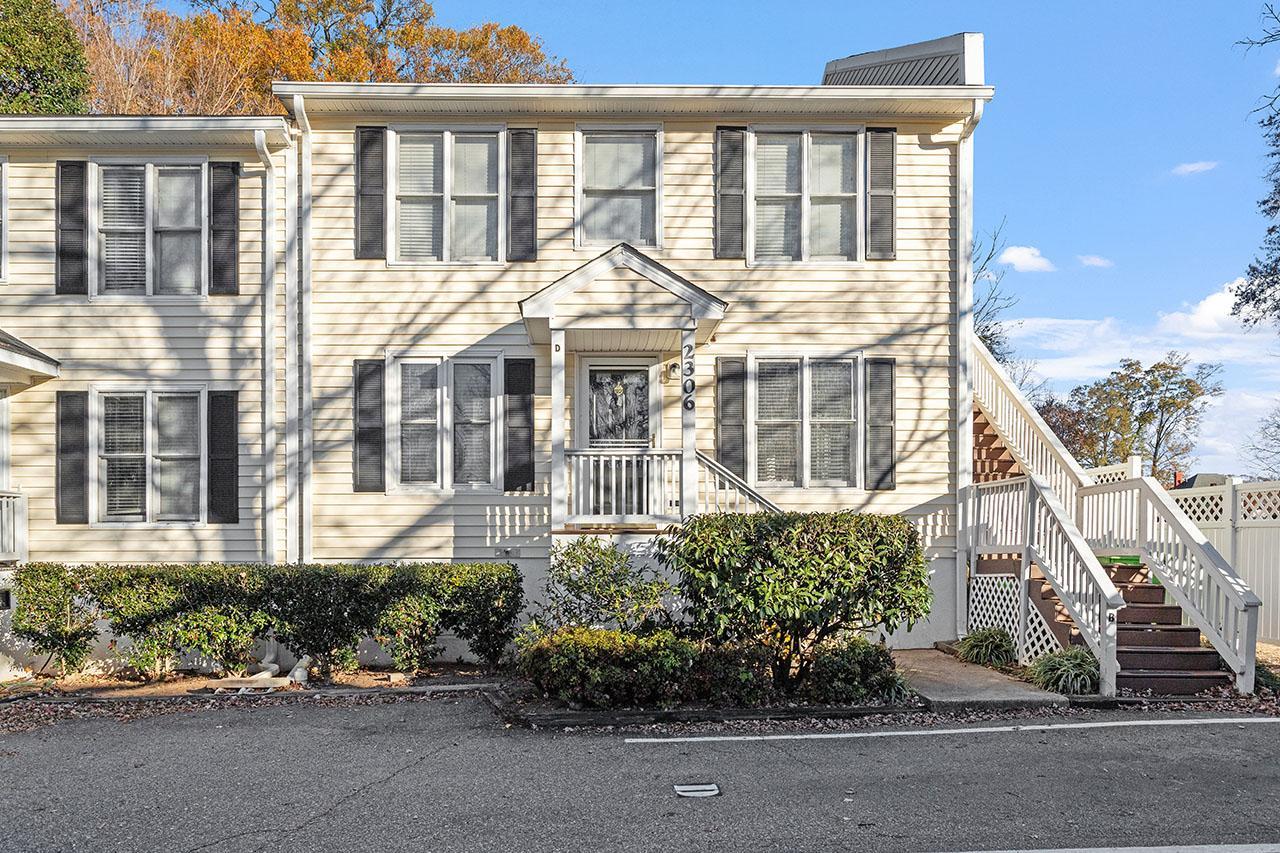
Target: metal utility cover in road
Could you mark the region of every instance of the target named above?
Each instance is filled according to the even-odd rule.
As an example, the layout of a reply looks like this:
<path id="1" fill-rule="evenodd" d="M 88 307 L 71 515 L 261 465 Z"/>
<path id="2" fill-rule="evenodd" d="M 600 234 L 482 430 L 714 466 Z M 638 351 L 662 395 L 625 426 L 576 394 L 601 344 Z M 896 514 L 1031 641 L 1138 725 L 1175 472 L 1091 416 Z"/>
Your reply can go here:
<path id="1" fill-rule="evenodd" d="M 689 798 L 703 798 L 719 796 L 720 792 L 718 785 L 711 783 L 697 784 L 673 785 L 673 789 L 677 796 Z"/>

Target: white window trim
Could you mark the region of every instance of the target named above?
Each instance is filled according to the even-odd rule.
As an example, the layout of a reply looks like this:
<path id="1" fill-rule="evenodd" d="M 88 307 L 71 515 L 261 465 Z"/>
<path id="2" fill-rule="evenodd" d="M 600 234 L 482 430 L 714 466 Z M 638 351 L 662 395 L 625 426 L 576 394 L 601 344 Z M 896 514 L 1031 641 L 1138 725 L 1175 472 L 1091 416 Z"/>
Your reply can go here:
<path id="1" fill-rule="evenodd" d="M 7 283 L 9 275 L 9 250 L 11 225 L 10 220 L 9 189 L 10 175 L 9 158 L 5 155 L 0 155 L 0 285 Z"/>
<path id="2" fill-rule="evenodd" d="M 588 403 L 589 399 L 589 374 L 591 369 L 613 368 L 632 369 L 647 366 L 649 373 L 649 420 L 652 448 L 663 449 L 662 422 L 662 357 L 657 354 L 643 354 L 628 356 L 619 356 L 606 353 L 576 353 L 576 373 L 575 377 L 572 431 L 572 447 L 576 449 L 590 448 Z"/>
<path id="3" fill-rule="evenodd" d="M 94 157 L 88 163 L 88 229 L 89 299 L 126 303 L 187 303 L 207 300 L 209 287 L 210 195 L 208 157 L 166 156 L 147 157 Z M 201 195 L 200 288 L 197 294 L 155 294 L 154 268 L 155 254 L 153 243 L 155 230 L 153 219 L 156 168 L 167 166 L 199 166 L 201 174 Z M 145 168 L 147 294 L 114 294 L 101 292 L 100 242 L 101 206 L 100 190 L 102 166 L 140 166 Z"/>
<path id="4" fill-rule="evenodd" d="M 751 350 L 746 353 L 745 411 L 747 482 L 753 486 L 772 488 L 831 488 L 864 490 L 865 486 L 866 405 L 864 355 L 862 350 L 811 350 Z M 810 437 L 812 420 L 809 412 L 810 372 L 807 362 L 825 360 L 853 360 L 854 408 L 855 428 L 853 477 L 849 482 L 815 481 L 811 480 Z M 801 435 L 800 483 L 760 481 L 757 475 L 757 363 L 762 360 L 797 360 L 801 361 L 799 398 Z"/>
<path id="5" fill-rule="evenodd" d="M 502 494 L 504 489 L 505 432 L 504 359 L 521 355 L 504 350 L 478 349 L 445 351 L 420 348 L 401 352 L 388 352 L 385 356 L 386 369 L 385 418 L 386 428 L 386 490 L 388 494 Z M 491 373 L 490 414 L 490 460 L 491 482 L 487 484 L 454 484 L 453 479 L 453 420 L 452 411 L 453 365 L 457 363 L 489 364 Z M 401 484 L 400 431 L 400 365 L 404 363 L 438 363 L 437 467 L 439 482 Z"/>
<path id="6" fill-rule="evenodd" d="M 202 384 L 159 385 L 112 384 L 90 386 L 88 415 L 89 457 L 88 509 L 91 528 L 178 529 L 199 529 L 207 526 L 208 512 L 208 467 L 207 434 L 208 427 L 207 396 L 208 385 Z M 103 408 L 102 397 L 118 394 L 140 394 L 146 397 L 144 412 L 144 456 L 147 462 L 147 520 L 105 521 L 100 518 L 100 457 Z M 200 506 L 198 520 L 168 521 L 153 520 L 156 507 L 153 447 L 156 429 L 154 397 L 166 394 L 182 394 L 195 395 L 199 402 L 199 448 L 200 470 L 199 496 Z"/>
<path id="7" fill-rule="evenodd" d="M 634 243 L 636 248 L 656 250 L 664 249 L 664 209 L 663 205 L 664 165 L 664 125 L 659 123 L 629 124 L 584 122 L 575 125 L 574 154 L 574 250 L 612 248 L 617 242 L 590 242 L 585 239 L 584 218 L 585 150 L 585 134 L 593 132 L 618 132 L 653 133 L 655 137 L 655 222 L 653 245 Z"/>
<path id="8" fill-rule="evenodd" d="M 385 185 L 386 189 L 384 216 L 388 268 L 507 267 L 507 212 L 509 201 L 508 172 L 508 138 L 506 123 L 474 125 L 456 124 L 396 124 L 388 126 Z M 453 134 L 494 133 L 498 140 L 498 186 L 497 259 L 456 260 L 450 258 L 452 243 L 452 186 Z M 443 218 L 443 244 L 441 260 L 399 259 L 397 253 L 399 135 L 414 133 L 441 133 L 443 138 L 442 191 L 445 207 Z"/>
<path id="9" fill-rule="evenodd" d="M 822 124 L 804 125 L 782 124 L 752 124 L 747 127 L 744 154 L 744 244 L 747 268 L 794 267 L 831 267 L 847 269 L 865 268 L 866 168 L 866 126 L 862 124 Z M 854 259 L 809 259 L 809 226 L 810 140 L 813 133 L 843 133 L 856 135 L 856 154 L 855 173 L 857 182 L 855 212 L 856 255 Z M 756 137 L 757 133 L 798 133 L 802 135 L 801 163 L 801 260 L 755 259 L 755 227 Z"/>

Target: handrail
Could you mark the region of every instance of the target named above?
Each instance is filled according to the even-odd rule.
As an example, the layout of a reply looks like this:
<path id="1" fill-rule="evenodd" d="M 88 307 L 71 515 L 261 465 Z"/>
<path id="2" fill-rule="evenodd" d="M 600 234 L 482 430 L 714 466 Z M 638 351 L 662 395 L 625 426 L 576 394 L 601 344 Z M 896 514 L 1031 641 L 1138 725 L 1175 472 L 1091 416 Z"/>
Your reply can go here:
<path id="1" fill-rule="evenodd" d="M 1113 483 L 1092 485 L 1081 490 L 1082 526 L 1092 547 L 1102 552 L 1137 552 L 1189 619 L 1201 631 L 1236 675 L 1237 689 L 1244 694 L 1253 691 L 1259 599 L 1161 485 L 1152 478 L 1144 477 Z"/>
<path id="2" fill-rule="evenodd" d="M 1114 696 L 1118 666 L 1116 651 L 1117 614 L 1125 601 L 1047 481 L 1036 474 L 975 485 L 974 519 L 977 532 L 976 548 L 979 553 L 1020 553 L 1022 557 L 1020 592 L 1020 657 L 1024 657 L 1030 602 L 1029 576 L 1032 563 L 1037 566 L 1056 593 L 1084 639 L 1100 663 L 1101 693 Z M 1011 502 L 1020 492 L 1022 500 L 1020 511 Z"/>
<path id="3" fill-rule="evenodd" d="M 754 503 L 762 510 L 768 512 L 782 512 L 781 508 L 755 490 L 744 480 L 710 456 L 699 450 L 696 455 L 700 468 L 706 469 L 717 479 L 740 494 L 749 504 Z M 721 511 L 734 508 L 722 506 L 718 500 L 711 500 L 700 490 L 698 511 Z M 720 490 L 720 484 L 713 482 L 711 491 L 717 495 Z"/>
<path id="4" fill-rule="evenodd" d="M 678 457 L 683 452 L 679 449 L 618 446 L 618 447 L 566 448 L 565 454 L 571 456 L 589 456 L 593 455 L 606 456 L 624 455 L 629 456 L 659 456 Z"/>
<path id="5" fill-rule="evenodd" d="M 987 348 L 979 340 L 974 340 L 972 371 L 974 400 L 1024 470 L 1030 471 L 1046 479 L 1074 519 L 1077 490 L 1082 486 L 1092 484 L 1093 480 L 1062 443 Z"/>
<path id="6" fill-rule="evenodd" d="M 0 562 L 25 562 L 28 557 L 27 537 L 28 533 L 28 507 L 26 494 L 17 490 L 2 490 L 0 494 Z"/>

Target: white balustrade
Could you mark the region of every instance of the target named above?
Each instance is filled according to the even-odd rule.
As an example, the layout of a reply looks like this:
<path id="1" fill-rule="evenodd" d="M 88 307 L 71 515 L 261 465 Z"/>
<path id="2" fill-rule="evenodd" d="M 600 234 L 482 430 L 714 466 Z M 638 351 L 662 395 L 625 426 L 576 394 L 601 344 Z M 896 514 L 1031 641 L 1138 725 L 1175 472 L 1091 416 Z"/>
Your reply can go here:
<path id="1" fill-rule="evenodd" d="M 681 450 L 643 448 L 591 448 L 587 449 L 567 449 L 565 453 L 568 478 L 568 524 L 665 523 L 678 522 L 682 516 L 680 504 L 681 486 Z"/>
<path id="2" fill-rule="evenodd" d="M 712 458 L 699 451 L 697 455 L 698 465 L 698 513 L 731 512 L 780 512 L 779 508 L 754 490 L 743 480 Z"/>
<path id="3" fill-rule="evenodd" d="M 27 541 L 28 525 L 26 496 L 21 492 L 6 490 L 0 492 L 0 562 L 20 562 L 27 560 Z"/>

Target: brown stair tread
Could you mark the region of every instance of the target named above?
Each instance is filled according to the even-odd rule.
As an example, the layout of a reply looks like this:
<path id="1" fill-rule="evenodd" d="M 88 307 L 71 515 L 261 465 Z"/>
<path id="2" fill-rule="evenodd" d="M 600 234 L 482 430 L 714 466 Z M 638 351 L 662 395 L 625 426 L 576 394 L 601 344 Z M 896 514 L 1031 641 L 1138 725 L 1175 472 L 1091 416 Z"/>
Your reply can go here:
<path id="1" fill-rule="evenodd" d="M 1231 678 L 1232 673 L 1226 670 L 1219 669 L 1205 670 L 1155 669 L 1123 669 L 1118 672 L 1121 677 L 1152 677 L 1205 680 L 1219 680 Z"/>

